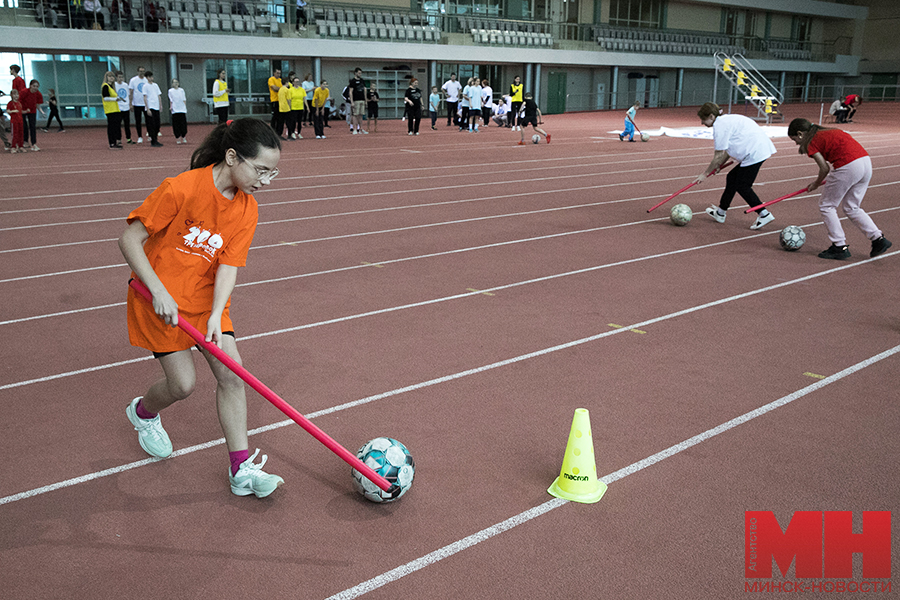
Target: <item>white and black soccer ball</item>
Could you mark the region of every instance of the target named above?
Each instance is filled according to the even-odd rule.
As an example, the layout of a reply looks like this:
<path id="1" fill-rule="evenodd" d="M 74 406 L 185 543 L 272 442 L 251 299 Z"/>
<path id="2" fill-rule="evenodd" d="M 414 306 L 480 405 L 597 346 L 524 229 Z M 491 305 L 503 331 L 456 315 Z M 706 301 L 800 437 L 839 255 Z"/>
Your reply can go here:
<path id="1" fill-rule="evenodd" d="M 368 500 L 378 503 L 385 503 L 395 501 L 401 497 L 408 491 L 412 484 L 415 472 L 415 466 L 413 458 L 406 447 L 400 442 L 392 438 L 380 437 L 372 440 L 363 445 L 356 454 L 361 461 L 392 484 L 391 491 L 385 492 L 355 469 L 351 470 L 354 487 Z"/>
<path id="2" fill-rule="evenodd" d="M 533 144 L 537 144 L 539 143 L 541 139 L 540 135 L 536 134 L 535 133 L 532 137 L 532 140 Z"/>
<path id="3" fill-rule="evenodd" d="M 641 139 L 643 142 L 647 142 L 649 141 L 651 136 L 647 133 L 641 133 Z"/>
<path id="4" fill-rule="evenodd" d="M 782 248 L 788 251 L 795 251 L 799 249 L 804 245 L 806 238 L 805 232 L 803 231 L 801 227 L 791 225 L 782 230 L 779 237 L 779 241 Z"/>
<path id="5" fill-rule="evenodd" d="M 685 204 L 677 204 L 671 208 L 670 221 L 677 226 L 683 226 L 690 222 L 693 213 L 690 207 Z"/>

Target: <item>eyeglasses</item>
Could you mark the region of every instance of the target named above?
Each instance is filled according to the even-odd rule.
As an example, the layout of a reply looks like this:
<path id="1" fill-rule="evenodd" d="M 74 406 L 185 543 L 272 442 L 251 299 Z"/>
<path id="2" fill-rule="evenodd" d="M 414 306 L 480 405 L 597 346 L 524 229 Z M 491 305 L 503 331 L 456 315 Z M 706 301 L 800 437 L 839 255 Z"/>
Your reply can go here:
<path id="1" fill-rule="evenodd" d="M 279 170 L 277 168 L 270 170 L 260 167 L 252 163 L 238 154 L 238 158 L 242 161 L 253 167 L 257 175 L 257 181 L 261 182 L 266 179 L 270 182 L 276 178 L 279 174 Z"/>

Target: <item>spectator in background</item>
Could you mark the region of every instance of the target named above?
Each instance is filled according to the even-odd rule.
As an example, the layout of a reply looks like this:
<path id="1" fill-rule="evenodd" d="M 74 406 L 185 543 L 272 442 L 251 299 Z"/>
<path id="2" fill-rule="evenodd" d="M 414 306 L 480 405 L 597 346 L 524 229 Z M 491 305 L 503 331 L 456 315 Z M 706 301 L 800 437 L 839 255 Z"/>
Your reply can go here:
<path id="1" fill-rule="evenodd" d="M 436 131 L 436 123 L 438 115 L 439 106 L 441 98 L 437 86 L 432 86 L 429 98 L 429 111 L 431 119 L 431 129 Z"/>
<path id="2" fill-rule="evenodd" d="M 89 26 L 96 24 L 101 28 L 110 28 L 111 22 L 110 13 L 108 9 L 102 5 L 101 0 L 84 0 L 83 5 L 83 9 L 88 19 Z"/>
<path id="3" fill-rule="evenodd" d="M 112 0 L 111 9 L 111 13 L 112 19 L 115 24 L 117 29 L 128 31 L 135 31 L 133 14 L 129 0 Z"/>
<path id="4" fill-rule="evenodd" d="M 0 141 L 3 145 L 3 149 L 8 151 L 10 148 L 10 144 L 7 135 L 7 130 L 4 117 L 3 116 L 3 110 L 0 106 Z M 6 94 L 0 89 L 0 97 Z"/>
<path id="5" fill-rule="evenodd" d="M 121 116 L 118 103 L 118 96 L 115 89 L 115 83 L 116 77 L 115 73 L 111 71 L 107 71 L 104 78 L 104 82 L 101 87 L 101 94 L 104 112 L 107 119 L 107 129 L 109 149 L 114 150 L 122 149 L 121 138 L 121 130 L 120 126 Z"/>
<path id="6" fill-rule="evenodd" d="M 274 131 L 284 140 L 290 140 L 294 125 L 292 122 L 293 114 L 291 108 L 291 103 L 290 96 L 293 86 L 289 75 L 288 79 L 280 89 L 278 93 L 279 111 L 279 127 Z"/>
<path id="7" fill-rule="evenodd" d="M 229 110 L 229 99 L 228 95 L 231 90 L 227 86 L 225 69 L 218 70 L 217 78 L 212 85 L 212 93 L 214 104 L 214 111 L 218 118 L 218 124 L 227 122 Z"/>
<path id="8" fill-rule="evenodd" d="M 186 97 L 184 89 L 180 87 L 180 81 L 176 78 L 171 81 L 172 86 L 168 91 L 168 96 L 170 103 L 171 123 L 176 144 L 182 144 L 186 143 L 187 124 L 187 118 Z"/>
<path id="9" fill-rule="evenodd" d="M 504 128 L 507 124 L 507 107 L 504 96 L 504 100 L 496 104 L 493 110 L 493 121 L 499 126 Z"/>
<path id="10" fill-rule="evenodd" d="M 461 83 L 456 78 L 456 73 L 451 73 L 449 80 L 442 85 L 442 90 L 446 96 L 447 114 L 447 126 L 458 123 L 457 111 L 460 93 L 462 88 Z"/>
<path id="11" fill-rule="evenodd" d="M 296 9 L 296 27 L 297 31 L 305 31 L 307 23 L 308 23 L 307 10 L 308 3 L 303 0 L 297 0 Z"/>
<path id="12" fill-rule="evenodd" d="M 380 96 L 377 90 L 376 84 L 373 81 L 367 91 L 367 114 L 368 126 L 372 131 L 373 133 L 377 133 L 377 124 L 379 116 L 379 106 Z"/>
<path id="13" fill-rule="evenodd" d="M 137 75 L 132 78 L 129 83 L 129 102 L 133 109 L 135 120 L 135 127 L 137 135 L 137 144 L 143 143 L 142 134 L 142 126 L 141 121 L 145 111 L 143 87 L 146 85 L 145 70 L 144 66 L 139 66 L 137 70 Z"/>
<path id="14" fill-rule="evenodd" d="M 299 77 L 294 76 L 291 81 L 291 89 L 289 95 L 291 111 L 290 124 L 288 134 L 291 139 L 302 139 L 302 130 L 303 118 L 306 112 L 308 102 L 306 90 L 302 86 Z"/>
<path id="15" fill-rule="evenodd" d="M 58 28 L 58 12 L 52 8 L 46 0 L 38 0 L 35 6 L 36 16 L 37 20 L 47 27 Z"/>
<path id="16" fill-rule="evenodd" d="M 487 78 L 481 81 L 482 87 L 482 117 L 485 127 L 489 126 L 490 121 L 493 114 L 493 91 Z"/>
<path id="17" fill-rule="evenodd" d="M 303 82 L 301 84 L 302 88 L 305 90 L 307 99 L 307 105 L 312 99 L 315 88 L 316 87 L 311 73 L 307 73 L 304 78 Z M 313 117 L 312 112 L 308 107 L 304 114 L 304 122 L 312 126 L 313 123 Z"/>
<path id="18" fill-rule="evenodd" d="M 283 125 L 280 121 L 280 117 L 278 92 L 282 85 L 281 71 L 278 67 L 273 70 L 273 75 L 269 78 L 267 83 L 270 95 L 270 104 L 272 113 L 271 124 L 272 128 L 279 136 Z"/>
<path id="19" fill-rule="evenodd" d="M 314 90 L 313 99 L 311 104 L 311 108 L 314 118 L 314 128 L 317 139 L 325 139 L 324 130 L 327 112 L 326 104 L 329 98 L 330 93 L 327 85 L 327 81 L 323 80 L 318 87 Z"/>
<path id="20" fill-rule="evenodd" d="M 26 142 L 30 140 L 32 151 L 39 151 L 40 149 L 36 144 L 36 133 L 37 127 L 36 122 L 38 109 L 44 102 L 43 97 L 39 90 L 39 82 L 33 78 L 29 84 L 29 88 L 20 93 L 20 102 L 23 108 L 23 115 L 25 119 L 25 129 L 24 133 Z"/>
<path id="21" fill-rule="evenodd" d="M 17 90 L 20 94 L 26 90 L 27 86 L 23 78 L 19 75 L 20 71 L 20 67 L 17 65 L 10 65 L 10 74 L 13 78 L 12 85 L 12 89 Z"/>
<path id="22" fill-rule="evenodd" d="M 122 125 L 123 125 L 127 144 L 131 145 L 135 143 L 131 138 L 130 117 L 131 108 L 129 98 L 129 89 L 128 84 L 124 82 L 124 73 L 121 71 L 116 71 L 116 80 L 115 87 L 118 98 L 118 103 Z"/>
<path id="23" fill-rule="evenodd" d="M 852 94 L 847 96 L 841 105 L 841 108 L 836 113 L 836 122 L 841 123 L 847 123 L 852 122 L 852 118 L 862 101 L 862 97 L 856 94 Z"/>
<path id="24" fill-rule="evenodd" d="M 11 101 L 7 105 L 6 109 L 10 116 L 12 140 L 10 149 L 10 153 L 24 152 L 23 109 L 19 97 L 19 91 L 13 88 L 10 92 Z"/>
<path id="25" fill-rule="evenodd" d="M 48 103 L 49 113 L 48 120 L 45 128 L 41 128 L 43 132 L 48 132 L 50 126 L 54 117 L 59 124 L 58 132 L 65 132 L 65 129 L 61 121 L 61 120 L 58 108 L 58 102 L 53 88 L 49 88 L 49 99 Z"/>
<path id="26" fill-rule="evenodd" d="M 147 70 L 146 75 L 146 82 L 143 87 L 143 98 L 146 110 L 147 124 L 147 131 L 150 138 L 152 147 L 160 147 L 164 146 L 157 140 L 160 128 L 161 92 L 159 86 L 153 80 L 153 73 Z"/>

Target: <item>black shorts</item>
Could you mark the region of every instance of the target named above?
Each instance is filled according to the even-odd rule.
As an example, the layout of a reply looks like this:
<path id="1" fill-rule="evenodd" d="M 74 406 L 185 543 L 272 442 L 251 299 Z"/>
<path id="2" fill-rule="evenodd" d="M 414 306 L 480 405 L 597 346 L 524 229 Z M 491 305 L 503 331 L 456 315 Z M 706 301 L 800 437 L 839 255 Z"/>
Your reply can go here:
<path id="1" fill-rule="evenodd" d="M 153 357 L 157 359 L 172 354 L 176 352 L 153 352 Z M 222 335 L 228 335 L 236 339 L 235 332 L 233 331 L 225 331 Z M 198 344 L 194 345 L 198 350 L 202 350 L 201 346 Z"/>
<path id="2" fill-rule="evenodd" d="M 529 124 L 537 128 L 537 116 L 525 116 L 520 118 L 517 125 L 524 126 L 528 126 Z"/>
<path id="3" fill-rule="evenodd" d="M 379 103 L 369 103 L 367 110 L 367 117 L 371 119 L 377 119 L 379 115 Z"/>

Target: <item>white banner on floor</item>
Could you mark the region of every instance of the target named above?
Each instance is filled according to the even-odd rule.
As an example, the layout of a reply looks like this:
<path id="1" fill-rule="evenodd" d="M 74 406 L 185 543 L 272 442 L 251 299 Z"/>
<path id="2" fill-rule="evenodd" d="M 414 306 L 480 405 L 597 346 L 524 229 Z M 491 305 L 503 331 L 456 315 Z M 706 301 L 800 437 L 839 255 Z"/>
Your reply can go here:
<path id="1" fill-rule="evenodd" d="M 680 138 L 690 138 L 704 140 L 713 140 L 713 129 L 703 126 L 695 127 L 673 128 L 663 127 L 653 130 L 641 129 L 642 132 L 648 134 L 652 137 L 659 137 L 664 136 Z M 761 129 L 771 138 L 787 137 L 787 127 L 781 126 L 761 126 Z M 616 135 L 621 134 L 622 130 L 617 130 L 608 132 Z M 636 140 L 641 137 L 635 132 Z"/>

